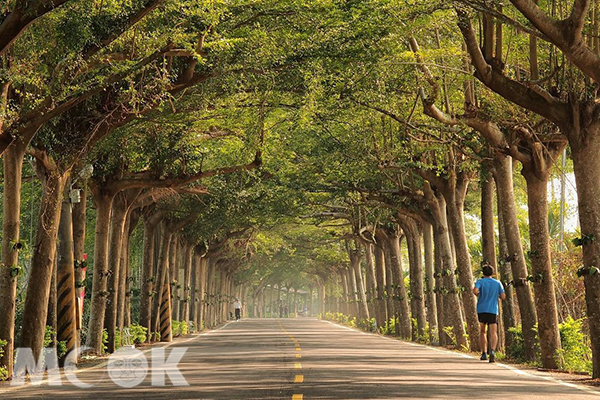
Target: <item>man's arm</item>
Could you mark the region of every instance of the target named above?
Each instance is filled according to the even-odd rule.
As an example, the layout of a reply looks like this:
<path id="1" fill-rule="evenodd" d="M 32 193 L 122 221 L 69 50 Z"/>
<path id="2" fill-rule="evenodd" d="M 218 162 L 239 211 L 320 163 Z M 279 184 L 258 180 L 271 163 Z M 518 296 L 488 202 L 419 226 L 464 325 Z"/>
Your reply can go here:
<path id="1" fill-rule="evenodd" d="M 476 287 L 473 288 L 473 292 L 477 297 L 479 294 L 479 289 Z"/>
<path id="2" fill-rule="evenodd" d="M 506 295 L 505 292 L 500 293 L 500 296 L 499 296 L 501 300 L 505 300 L 506 299 Z"/>

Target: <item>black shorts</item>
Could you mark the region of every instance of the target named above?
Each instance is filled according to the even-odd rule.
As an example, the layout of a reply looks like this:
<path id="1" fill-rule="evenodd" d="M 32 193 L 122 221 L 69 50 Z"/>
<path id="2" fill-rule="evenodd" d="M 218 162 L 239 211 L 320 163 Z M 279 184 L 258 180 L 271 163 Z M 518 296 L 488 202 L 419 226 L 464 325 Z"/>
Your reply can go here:
<path id="1" fill-rule="evenodd" d="M 497 314 L 489 313 L 478 313 L 478 319 L 480 323 L 483 323 L 487 325 L 493 324 L 497 324 Z"/>

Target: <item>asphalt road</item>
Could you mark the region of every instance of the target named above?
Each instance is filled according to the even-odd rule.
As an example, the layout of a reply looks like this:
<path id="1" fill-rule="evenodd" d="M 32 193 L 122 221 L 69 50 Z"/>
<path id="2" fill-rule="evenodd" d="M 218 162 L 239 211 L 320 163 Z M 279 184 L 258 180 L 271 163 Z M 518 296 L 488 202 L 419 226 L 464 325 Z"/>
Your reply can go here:
<path id="1" fill-rule="evenodd" d="M 61 386 L 51 386 L 46 383 L 38 386 L 28 385 L 19 388 L 0 386 L 0 399 L 25 398 L 77 398 L 108 399 L 119 398 L 156 399 L 398 399 L 406 398 L 439 399 L 596 399 L 600 393 L 591 389 L 557 381 L 547 376 L 534 375 L 500 364 L 490 364 L 464 355 L 358 332 L 326 322 L 312 319 L 250 319 L 231 323 L 218 330 L 178 342 L 165 349 L 167 355 L 175 348 L 188 348 L 178 367 L 189 386 L 174 386 L 167 376 L 165 386 L 153 386 L 151 375 L 161 376 L 151 362 L 148 374 L 141 384 L 131 388 L 124 388 L 114 383 L 105 366 L 79 371 L 76 375 L 81 382 L 95 385 L 84 390 L 72 384 L 63 377 Z M 132 379 L 144 377 L 134 373 Z"/>

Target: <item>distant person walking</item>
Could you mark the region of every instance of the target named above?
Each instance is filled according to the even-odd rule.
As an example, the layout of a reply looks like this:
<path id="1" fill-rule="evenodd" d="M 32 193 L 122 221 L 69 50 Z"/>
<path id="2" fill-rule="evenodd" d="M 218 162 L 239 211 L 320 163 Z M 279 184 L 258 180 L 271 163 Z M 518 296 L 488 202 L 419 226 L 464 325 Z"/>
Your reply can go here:
<path id="1" fill-rule="evenodd" d="M 478 297 L 477 306 L 478 319 L 480 323 L 480 344 L 482 351 L 481 360 L 487 360 L 487 337 L 486 327 L 487 325 L 491 336 L 489 363 L 495 362 L 495 352 L 498 341 L 497 322 L 499 312 L 498 301 L 499 298 L 503 300 L 506 298 L 505 291 L 501 282 L 492 277 L 494 274 L 494 268 L 489 265 L 484 265 L 482 269 L 484 278 L 477 280 L 473 292 Z"/>
<path id="2" fill-rule="evenodd" d="M 239 321 L 241 317 L 241 301 L 240 303 L 239 299 L 235 299 L 235 301 L 233 305 L 234 307 L 236 321 Z"/>

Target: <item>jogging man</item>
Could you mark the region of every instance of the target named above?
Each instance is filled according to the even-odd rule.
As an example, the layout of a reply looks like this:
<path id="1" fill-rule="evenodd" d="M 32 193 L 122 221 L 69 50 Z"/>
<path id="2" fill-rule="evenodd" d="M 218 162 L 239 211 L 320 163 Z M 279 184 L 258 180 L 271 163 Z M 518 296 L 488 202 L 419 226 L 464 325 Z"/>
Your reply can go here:
<path id="1" fill-rule="evenodd" d="M 239 321 L 241 317 L 241 302 L 238 300 L 240 299 L 235 299 L 234 306 L 235 315 L 236 321 Z"/>
<path id="2" fill-rule="evenodd" d="M 484 278 L 477 280 L 473 292 L 478 297 L 477 306 L 478 319 L 480 323 L 480 344 L 482 351 L 481 360 L 487 360 L 487 343 L 486 324 L 491 334 L 491 342 L 489 358 L 490 363 L 495 362 L 495 352 L 498 341 L 497 326 L 497 321 L 499 312 L 498 299 L 504 300 L 506 296 L 502 283 L 496 279 L 492 278 L 494 274 L 494 269 L 489 265 L 484 265 L 482 269 Z"/>

